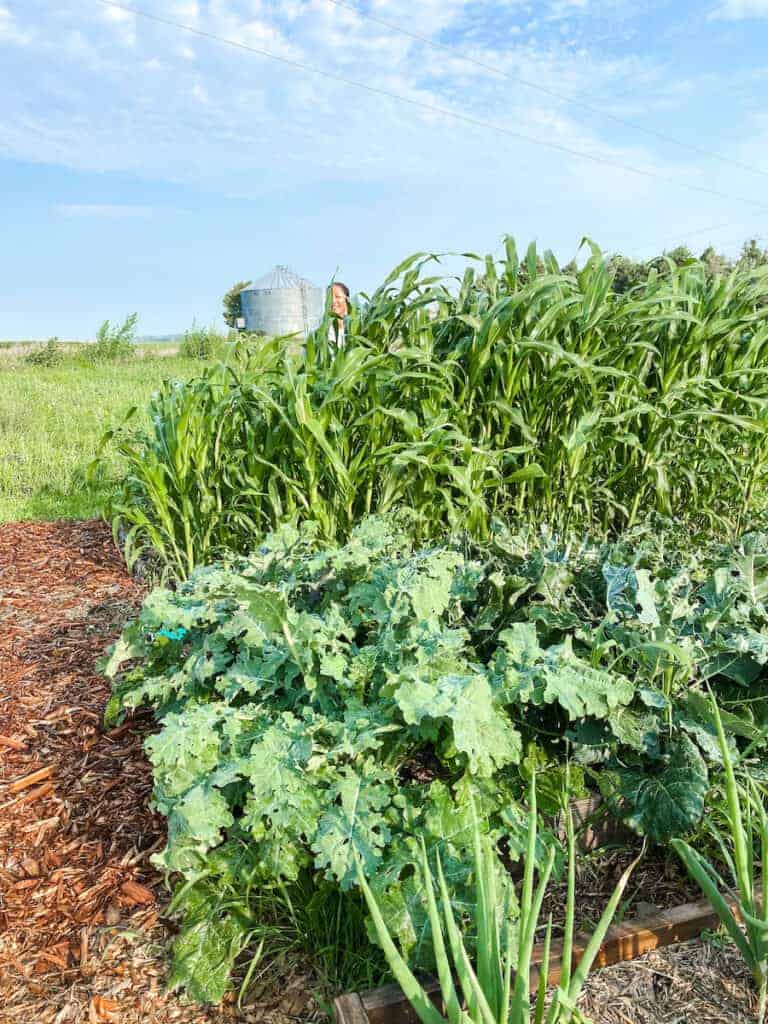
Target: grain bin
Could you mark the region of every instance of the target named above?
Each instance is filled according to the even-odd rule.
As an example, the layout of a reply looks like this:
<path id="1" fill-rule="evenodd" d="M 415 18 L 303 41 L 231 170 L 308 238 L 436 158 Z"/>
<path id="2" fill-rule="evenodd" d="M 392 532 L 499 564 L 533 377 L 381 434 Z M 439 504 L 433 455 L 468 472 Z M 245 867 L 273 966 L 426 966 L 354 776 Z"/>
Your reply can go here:
<path id="1" fill-rule="evenodd" d="M 285 266 L 278 265 L 270 272 L 250 285 L 240 293 L 242 314 L 245 321 L 246 330 L 262 332 L 269 336 L 278 336 L 296 334 L 304 337 L 318 326 L 324 312 L 324 292 Z"/>

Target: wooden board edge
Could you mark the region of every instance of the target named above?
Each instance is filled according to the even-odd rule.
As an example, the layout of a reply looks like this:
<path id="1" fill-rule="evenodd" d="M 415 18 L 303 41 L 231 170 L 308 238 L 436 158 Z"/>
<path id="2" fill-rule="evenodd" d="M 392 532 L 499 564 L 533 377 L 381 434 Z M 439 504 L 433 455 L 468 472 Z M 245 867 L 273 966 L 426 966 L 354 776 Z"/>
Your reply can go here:
<path id="1" fill-rule="evenodd" d="M 570 801 L 570 807 L 576 832 L 578 848 L 584 852 L 589 852 L 619 841 L 626 840 L 632 833 L 627 826 L 610 815 L 606 802 L 600 794 L 593 794 L 588 797 Z M 557 837 L 563 842 L 566 837 L 566 830 L 563 815 L 559 814 L 551 824 Z"/>
<path id="2" fill-rule="evenodd" d="M 368 1018 L 360 994 L 352 992 L 343 994 L 334 999 L 334 1014 L 337 1024 L 367 1024 Z M 404 998 L 400 989 L 400 998 Z"/>
<path id="3" fill-rule="evenodd" d="M 707 899 L 683 904 L 649 915 L 612 925 L 607 932 L 594 963 L 594 967 L 599 968 L 634 959 L 656 949 L 697 938 L 703 931 L 716 928 L 719 923 L 718 915 Z M 548 985 L 554 985 L 559 981 L 562 965 L 562 941 L 552 943 Z M 573 964 L 578 963 L 589 940 L 589 935 L 578 935 L 574 937 Z M 532 983 L 538 981 L 539 969 L 543 954 L 543 944 L 534 948 L 533 957 Z M 735 911 L 737 901 L 732 897 L 726 897 L 728 905 Z M 756 896 L 761 899 L 762 885 L 756 885 Z"/>
<path id="4" fill-rule="evenodd" d="M 599 968 L 631 960 L 655 949 L 696 938 L 703 930 L 716 927 L 718 916 L 707 900 L 683 904 L 665 911 L 613 925 L 609 928 L 592 967 Z M 562 969 L 562 941 L 552 943 L 549 968 L 548 985 L 554 985 L 559 982 Z M 575 935 L 572 962 L 574 967 L 582 957 L 589 939 L 589 935 Z M 543 945 L 533 948 L 532 984 L 538 980 L 543 953 Z"/>

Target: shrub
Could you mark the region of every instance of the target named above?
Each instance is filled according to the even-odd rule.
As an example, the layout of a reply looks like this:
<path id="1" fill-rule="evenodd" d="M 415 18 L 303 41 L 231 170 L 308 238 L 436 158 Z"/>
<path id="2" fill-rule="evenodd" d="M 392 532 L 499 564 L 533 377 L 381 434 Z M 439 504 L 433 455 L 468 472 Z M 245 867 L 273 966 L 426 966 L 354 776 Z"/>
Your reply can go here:
<path id="1" fill-rule="evenodd" d="M 525 850 L 525 816 L 519 810 L 529 776 L 536 771 L 541 810 L 556 814 L 568 755 L 571 795 L 583 794 L 585 777 L 597 782 L 613 812 L 650 841 L 664 844 L 701 826 L 711 765 L 720 759 L 715 726 L 699 680 L 708 677 L 722 699 L 729 742 L 765 751 L 768 691 L 761 673 L 768 657 L 768 615 L 764 603 L 768 562 L 766 537 L 684 555 L 669 534 L 576 550 L 499 531 L 490 547 L 414 545 L 405 523 L 369 517 L 342 547 L 321 541 L 316 523 L 285 527 L 268 537 L 252 555 L 198 569 L 176 589 L 156 589 L 115 647 L 106 668 L 114 683 L 106 717 L 110 725 L 141 704 L 154 707 L 161 727 L 145 744 L 154 770 L 154 805 L 168 817 L 168 844 L 155 862 L 183 880 L 177 904 L 192 914 L 223 886 L 241 890 L 227 905 L 242 907 L 249 892 L 280 892 L 284 886 L 357 896 L 357 860 L 361 861 L 391 931 L 413 963 L 429 961 L 429 927 L 418 877 L 421 838 L 432 860 L 438 852 L 458 903 L 471 896 L 472 803 L 492 841 L 514 862 Z M 251 926 L 222 911 L 216 921 L 230 937 Z M 184 925 L 182 947 L 194 950 L 196 936 Z M 205 966 L 191 957 L 182 979 Z"/>
<path id="2" fill-rule="evenodd" d="M 225 294 L 223 298 L 223 318 L 228 327 L 235 328 L 237 319 L 242 317 L 241 292 L 253 282 L 249 280 L 244 280 L 235 283 Z"/>
<path id="3" fill-rule="evenodd" d="M 64 353 L 58 342 L 58 337 L 52 337 L 43 346 L 34 349 L 25 356 L 25 362 L 31 366 L 51 367 L 60 365 L 64 359 Z"/>
<path id="4" fill-rule="evenodd" d="M 253 560 L 201 569 L 176 591 L 156 590 L 114 649 L 106 671 L 117 678 L 106 716 L 110 722 L 144 702 L 156 707 L 163 729 L 146 742 L 155 773 L 155 803 L 169 819 L 169 845 L 155 862 L 185 878 L 192 903 L 199 898 L 198 878 L 215 889 L 217 874 L 229 875 L 247 847 L 251 888 L 278 890 L 310 876 L 316 889 L 328 882 L 345 893 L 356 888 L 356 856 L 377 876 L 377 890 L 415 963 L 426 954 L 425 913 L 410 870 L 418 861 L 417 833 L 442 854 L 456 894 L 465 893 L 472 840 L 470 799 L 475 798 L 496 838 L 506 837 L 509 857 L 519 856 L 524 819 L 517 813 L 515 782 L 521 753 L 520 736 L 494 690 L 493 671 L 470 662 L 462 629 L 452 627 L 478 584 L 478 569 L 454 551 L 413 551 L 405 533 L 375 519 L 361 525 L 345 549 L 321 544 L 310 524 L 269 537 Z M 236 932 L 240 922 L 230 912 L 226 927 Z M 446 674 L 439 697 L 434 690 L 442 672 Z M 206 966 L 197 961 L 188 968 L 198 974 Z"/>
<path id="5" fill-rule="evenodd" d="M 87 362 L 96 363 L 123 361 L 133 357 L 138 313 L 129 314 L 122 324 L 112 326 L 109 320 L 105 320 L 101 325 L 98 330 L 95 342 L 84 347 L 82 354 Z"/>
<path id="6" fill-rule="evenodd" d="M 201 327 L 193 323 L 192 327 L 185 332 L 179 348 L 179 354 L 184 358 L 209 361 L 215 356 L 221 356 L 227 337 L 219 333 L 213 325 L 208 328 Z"/>

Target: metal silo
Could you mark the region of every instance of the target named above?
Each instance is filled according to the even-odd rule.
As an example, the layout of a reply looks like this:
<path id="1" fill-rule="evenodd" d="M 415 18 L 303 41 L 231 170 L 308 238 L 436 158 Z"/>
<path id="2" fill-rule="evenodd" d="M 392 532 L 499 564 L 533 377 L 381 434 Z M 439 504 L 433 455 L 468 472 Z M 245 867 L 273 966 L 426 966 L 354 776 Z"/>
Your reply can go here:
<path id="1" fill-rule="evenodd" d="M 250 331 L 260 331 L 269 336 L 300 335 L 304 338 L 320 324 L 324 311 L 324 292 L 285 266 L 278 265 L 270 272 L 241 291 L 241 307 L 246 329 Z"/>

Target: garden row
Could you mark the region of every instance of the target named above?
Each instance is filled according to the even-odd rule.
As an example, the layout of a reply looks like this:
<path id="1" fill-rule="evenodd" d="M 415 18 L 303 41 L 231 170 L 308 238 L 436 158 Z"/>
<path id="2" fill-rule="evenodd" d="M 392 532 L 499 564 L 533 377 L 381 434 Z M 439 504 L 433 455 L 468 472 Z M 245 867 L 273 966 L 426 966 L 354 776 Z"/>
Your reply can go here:
<path id="1" fill-rule="evenodd" d="M 768 324 L 762 304 L 768 284 L 768 267 L 712 279 L 697 262 L 653 273 L 641 289 L 616 296 L 604 257 L 595 249 L 578 275 L 563 274 L 548 253 L 539 264 L 535 249 L 520 263 L 510 240 L 505 260 L 469 268 L 460 282 L 428 275 L 435 258 L 411 257 L 349 318 L 347 347 L 338 353 L 326 343 L 323 327 L 299 355 L 277 338 L 242 343 L 240 357 L 187 383 L 170 382 L 154 397 L 150 430 L 126 428 L 109 438 L 128 460 L 125 482 L 111 505 L 111 516 L 130 531 L 129 554 L 150 546 L 178 576 L 228 551 L 249 551 L 257 538 L 289 519 L 313 518 L 327 539 L 342 540 L 363 516 L 403 506 L 412 510 L 418 536 L 442 536 L 446 529 L 487 538 L 493 517 L 546 524 L 563 532 L 592 528 L 604 533 L 635 525 L 653 511 L 679 516 L 694 527 L 738 527 L 764 503 Z"/>
<path id="2" fill-rule="evenodd" d="M 573 931 L 575 856 L 536 815 L 557 813 L 572 797 L 599 790 L 614 815 L 653 845 L 686 838 L 679 853 L 701 886 L 712 885 L 701 855 L 740 880 L 748 939 L 737 932 L 765 990 L 766 928 L 754 884 L 768 841 L 763 791 L 768 718 L 768 538 L 759 531 L 765 505 L 768 271 L 739 271 L 714 280 L 699 264 L 663 267 L 637 290 L 616 295 L 603 256 L 593 247 L 582 271 L 568 275 L 531 249 L 522 264 L 509 240 L 503 262 L 486 261 L 454 284 L 427 275 L 433 257 L 406 260 L 350 319 L 344 351 L 330 351 L 322 328 L 297 355 L 273 338 L 242 345 L 234 361 L 156 394 L 150 431 L 125 427 L 103 443 L 117 445 L 130 466 L 111 508 L 132 557 L 148 553 L 174 582 L 151 593 L 104 666 L 114 681 L 108 722 L 144 704 L 153 707 L 162 728 L 146 744 L 155 775 L 155 804 L 168 818 L 168 845 L 158 859 L 175 884 L 174 907 L 183 914 L 173 977 L 197 998 L 216 1001 L 237 975 L 245 984 L 294 929 L 346 962 L 344 980 L 358 982 L 382 963 L 375 942 L 426 1019 L 432 1012 L 406 967 L 438 967 L 447 1015 L 481 1021 L 567 1020 L 590 960 L 565 979 L 549 1009 L 527 991 L 527 969 L 548 877 L 564 872 L 569 882 L 564 942 Z M 595 949 L 622 895 L 618 887 L 595 933 Z M 520 860 L 525 878 L 516 892 L 508 868 Z M 447 966 L 452 958 L 464 995 L 453 989 Z"/>

